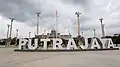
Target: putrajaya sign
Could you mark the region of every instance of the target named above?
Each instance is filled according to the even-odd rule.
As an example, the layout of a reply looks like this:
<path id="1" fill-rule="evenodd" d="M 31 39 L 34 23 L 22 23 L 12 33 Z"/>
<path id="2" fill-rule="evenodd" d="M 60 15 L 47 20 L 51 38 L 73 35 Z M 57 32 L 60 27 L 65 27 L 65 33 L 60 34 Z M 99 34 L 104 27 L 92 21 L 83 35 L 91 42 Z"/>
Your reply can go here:
<path id="1" fill-rule="evenodd" d="M 41 42 L 43 42 L 42 46 L 43 44 L 42 48 L 39 49 L 43 50 L 48 50 L 48 44 L 47 43 L 51 40 L 52 40 L 52 48 L 51 49 L 55 50 L 59 49 L 60 50 L 64 49 L 65 50 L 69 50 L 74 49 L 72 50 L 76 49 L 80 49 L 75 42 L 73 38 L 70 38 L 67 42 L 66 47 L 64 47 L 62 46 L 63 42 L 62 39 L 58 38 L 55 38 L 51 39 L 40 39 L 40 43 Z M 82 49 L 80 50 L 85 49 L 104 49 L 115 48 L 115 44 L 114 46 L 112 39 L 108 38 L 99 39 L 99 42 L 97 38 L 92 38 L 90 43 L 89 45 L 88 40 L 89 39 L 85 38 L 85 44 L 83 45 L 79 45 Z M 32 50 L 36 50 L 39 48 L 37 47 L 41 47 L 38 45 L 38 41 L 39 39 L 34 39 L 34 43 L 32 45 L 32 39 L 28 39 L 20 38 L 19 40 L 19 44 L 17 49 L 21 50 L 25 50 L 22 48 L 25 48 L 27 45 L 27 48 L 25 49 Z"/>

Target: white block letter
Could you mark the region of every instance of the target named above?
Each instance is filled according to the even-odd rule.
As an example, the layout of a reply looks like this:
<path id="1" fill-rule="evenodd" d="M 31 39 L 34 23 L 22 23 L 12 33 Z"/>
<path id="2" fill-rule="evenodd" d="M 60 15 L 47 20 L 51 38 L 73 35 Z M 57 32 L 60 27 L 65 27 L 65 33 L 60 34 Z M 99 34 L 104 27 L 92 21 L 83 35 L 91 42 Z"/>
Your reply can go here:
<path id="1" fill-rule="evenodd" d="M 31 41 L 31 39 L 29 39 L 28 48 L 31 50 L 33 50 L 37 49 L 38 45 L 38 39 L 35 39 L 34 42 L 36 44 L 32 44 Z"/>
<path id="2" fill-rule="evenodd" d="M 92 40 L 92 44 L 91 49 L 96 49 L 94 48 L 100 49 L 100 46 L 96 38 L 93 38 Z"/>
<path id="3" fill-rule="evenodd" d="M 58 45 L 58 49 L 62 49 L 64 47 L 61 46 L 62 42 L 62 40 L 60 39 L 53 39 L 53 49 L 57 49 L 56 45 L 57 47 Z"/>
<path id="4" fill-rule="evenodd" d="M 88 40 L 89 39 L 85 38 L 85 49 L 87 49 L 89 44 L 88 45 Z"/>
<path id="5" fill-rule="evenodd" d="M 44 42 L 43 47 L 43 49 L 47 49 L 47 41 L 50 41 L 50 39 L 42 39 L 40 40 Z"/>
<path id="6" fill-rule="evenodd" d="M 67 49 L 72 49 L 70 48 L 74 49 L 77 49 L 77 47 L 74 40 L 72 38 L 70 39 L 69 40 L 67 45 Z"/>
<path id="7" fill-rule="evenodd" d="M 112 48 L 110 47 L 114 48 L 114 45 L 112 39 L 109 38 L 108 41 L 108 48 Z"/>
<path id="8" fill-rule="evenodd" d="M 26 45 L 28 40 L 22 38 L 20 39 L 19 40 L 19 44 L 18 49 L 22 49 L 23 48 L 21 47 Z"/>
<path id="9" fill-rule="evenodd" d="M 104 39 L 100 39 L 100 40 L 102 44 L 103 48 L 107 48 L 106 45 L 107 47 L 107 42 L 106 44 L 107 40 L 105 37 Z"/>

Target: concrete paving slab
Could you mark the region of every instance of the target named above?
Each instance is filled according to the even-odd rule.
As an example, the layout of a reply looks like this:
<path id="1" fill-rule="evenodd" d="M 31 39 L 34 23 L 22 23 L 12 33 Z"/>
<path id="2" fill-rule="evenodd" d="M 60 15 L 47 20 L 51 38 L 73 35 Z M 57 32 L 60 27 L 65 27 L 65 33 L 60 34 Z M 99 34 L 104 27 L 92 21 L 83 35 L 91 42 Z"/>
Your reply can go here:
<path id="1" fill-rule="evenodd" d="M 120 67 L 120 50 L 108 51 L 110 50 L 106 51 L 94 51 L 90 52 L 92 51 L 84 52 L 85 51 L 81 52 L 14 52 L 14 48 L 0 48 L 0 67 Z"/>

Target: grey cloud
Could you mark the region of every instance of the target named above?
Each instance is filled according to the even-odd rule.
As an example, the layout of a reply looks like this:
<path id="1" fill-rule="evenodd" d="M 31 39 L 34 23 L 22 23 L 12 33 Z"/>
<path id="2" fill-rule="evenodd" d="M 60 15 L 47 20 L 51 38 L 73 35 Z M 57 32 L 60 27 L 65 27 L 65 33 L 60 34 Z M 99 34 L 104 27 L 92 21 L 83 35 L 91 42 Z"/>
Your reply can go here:
<path id="1" fill-rule="evenodd" d="M 8 18 L 12 17 L 16 19 L 17 21 L 24 22 L 28 20 L 33 19 L 33 15 L 35 19 L 35 15 L 34 12 L 38 11 L 42 11 L 42 8 L 45 6 L 43 4 L 39 4 L 39 9 L 38 9 L 33 5 L 35 4 L 32 4 L 28 1 L 30 0 L 0 0 L 0 6 L 1 4 L 0 9 L 0 13 L 4 16 Z M 48 11 L 44 13 L 43 11 L 43 13 L 40 18 L 41 18 L 41 22 L 43 26 L 45 22 L 44 19 L 48 19 L 50 17 L 54 19 L 55 17 L 55 16 L 54 12 L 50 11 Z M 84 5 L 88 2 L 85 0 L 63 0 L 66 2 L 70 2 L 76 4 L 82 4 Z M 88 20 L 90 19 L 84 16 L 82 16 L 81 19 L 81 23 L 83 23 L 87 20 Z M 32 22 L 34 23 L 30 26 L 32 26 L 36 25 L 35 21 Z M 70 18 L 74 20 L 73 21 L 76 19 Z"/>
<path id="2" fill-rule="evenodd" d="M 34 12 L 39 11 L 43 12 L 42 13 L 40 17 L 40 26 L 43 26 L 49 29 L 53 29 L 55 25 L 55 11 L 58 6 L 60 11 L 61 12 L 57 11 L 60 13 L 60 21 L 59 21 L 62 27 L 66 28 L 64 29 L 70 28 L 74 34 L 76 33 L 77 29 L 77 17 L 75 15 L 69 14 L 69 12 L 71 13 L 72 11 L 79 10 L 83 9 L 83 13 L 80 17 L 81 29 L 83 31 L 91 30 L 95 28 L 96 29 L 100 28 L 101 27 L 96 24 L 93 24 L 96 22 L 96 18 L 101 17 L 108 17 L 107 19 L 106 19 L 109 23 L 109 21 L 111 22 L 106 25 L 108 25 L 107 28 L 112 27 L 119 27 L 120 25 L 113 22 L 115 21 L 109 19 L 111 19 L 110 17 L 115 17 L 113 19 L 119 19 L 119 15 L 118 15 L 120 10 L 119 9 L 119 4 L 116 8 L 115 10 L 114 5 L 115 4 L 109 6 L 114 8 L 114 10 L 112 11 L 112 9 L 108 8 L 107 9 L 111 11 L 107 11 L 103 2 L 104 2 L 104 0 L 100 0 L 99 2 L 94 3 L 93 0 L 61 0 L 55 1 L 57 0 L 51 0 L 51 3 L 50 0 L 45 0 L 42 2 L 43 0 L 0 0 L 0 14 L 8 18 L 11 17 L 15 17 L 16 20 L 20 22 L 25 22 L 26 24 L 27 25 L 31 27 L 36 26 L 36 16 Z M 72 24 L 67 23 L 67 19 L 70 19 L 70 21 Z M 112 14 L 108 12 L 113 12 L 113 15 L 111 16 L 109 15 Z M 120 20 L 116 20 L 116 21 L 118 24 Z M 86 24 L 90 22 L 92 23 L 90 24 Z M 113 23 L 113 25 L 109 25 L 112 23 Z M 107 4 L 107 0 L 106 2 L 105 4 Z M 118 13 L 114 13 L 117 12 L 118 10 Z M 115 2 L 116 4 L 118 3 L 116 2 Z M 32 2 L 35 1 L 37 2 Z M 61 3 L 56 3 L 59 2 Z M 68 11 L 67 9 L 68 6 Z M 71 9 L 74 8 L 76 9 Z M 66 12 L 69 11 L 68 13 Z M 54 1 L 56 2 L 53 2 Z M 70 8 L 71 7 L 73 8 Z M 104 9 L 101 9 L 102 8 Z M 109 14 L 106 14 L 107 13 Z"/>
<path id="3" fill-rule="evenodd" d="M 88 4 L 88 0 L 63 0 L 63 2 L 69 4 L 80 5 L 84 6 L 84 5 Z"/>
<path id="4" fill-rule="evenodd" d="M 120 27 L 120 22 L 116 24 L 111 24 L 106 27 L 108 28 L 116 28 Z"/>
<path id="5" fill-rule="evenodd" d="M 33 13 L 39 10 L 35 8 L 33 4 L 31 4 L 26 0 L 0 0 L 0 13 L 4 16 L 8 18 L 13 17 L 18 21 L 23 22 L 29 19 L 32 15 L 33 14 L 35 14 Z"/>
<path id="6" fill-rule="evenodd" d="M 62 0 L 64 4 L 68 4 L 72 5 L 76 7 L 77 6 L 78 7 L 79 6 L 83 7 L 81 8 L 85 10 L 83 11 L 87 11 L 86 12 L 90 10 L 90 5 L 91 7 L 90 3 L 91 5 L 90 1 L 91 2 L 90 0 Z"/>

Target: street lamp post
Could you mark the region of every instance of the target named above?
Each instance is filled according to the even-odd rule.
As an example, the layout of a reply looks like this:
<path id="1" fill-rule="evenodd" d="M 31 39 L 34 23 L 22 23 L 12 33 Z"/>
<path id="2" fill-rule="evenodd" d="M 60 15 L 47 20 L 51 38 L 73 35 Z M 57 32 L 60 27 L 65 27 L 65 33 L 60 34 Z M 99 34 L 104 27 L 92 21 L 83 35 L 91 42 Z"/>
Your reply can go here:
<path id="1" fill-rule="evenodd" d="M 18 33 L 19 29 L 16 29 L 16 39 L 18 37 Z"/>
<path id="2" fill-rule="evenodd" d="M 80 14 L 82 13 L 78 12 L 75 12 L 76 16 L 77 14 L 78 22 L 78 42 L 79 48 L 81 48 L 82 49 L 80 45 L 84 44 L 83 43 L 80 35 Z"/>
<path id="3" fill-rule="evenodd" d="M 98 19 L 100 20 L 101 24 L 102 36 L 103 37 L 105 37 L 104 26 L 103 22 L 103 18 Z"/>
<path id="4" fill-rule="evenodd" d="M 84 33 L 82 32 L 81 31 L 82 37 L 84 37 Z"/>
<path id="5" fill-rule="evenodd" d="M 7 40 L 9 37 L 9 31 L 10 25 L 8 23 L 7 28 L 8 26 L 7 33 Z"/>
<path id="6" fill-rule="evenodd" d="M 15 44 L 17 47 L 18 43 L 17 44 L 18 37 L 18 33 L 19 29 L 16 29 L 16 40 Z"/>
<path id="7" fill-rule="evenodd" d="M 29 39 L 31 36 L 31 32 L 29 32 Z"/>
<path id="8" fill-rule="evenodd" d="M 12 26 L 14 19 L 15 18 L 10 18 L 11 22 L 10 33 L 10 37 L 11 39 L 12 31 Z"/>
<path id="9" fill-rule="evenodd" d="M 102 24 L 103 30 L 104 38 L 105 36 L 105 26 L 106 25 Z"/>
<path id="10" fill-rule="evenodd" d="M 37 18 L 37 37 L 39 33 L 39 19 L 41 12 L 36 12 Z"/>
<path id="11" fill-rule="evenodd" d="M 59 15 L 58 17 L 58 11 L 56 9 L 56 39 L 58 36 L 58 19 Z"/>
<path id="12" fill-rule="evenodd" d="M 78 36 L 80 36 L 80 14 L 82 13 L 78 12 L 75 12 L 76 16 L 77 14 L 78 22 Z"/>
<path id="13" fill-rule="evenodd" d="M 93 29 L 93 34 L 95 38 L 96 36 L 96 29 Z"/>

